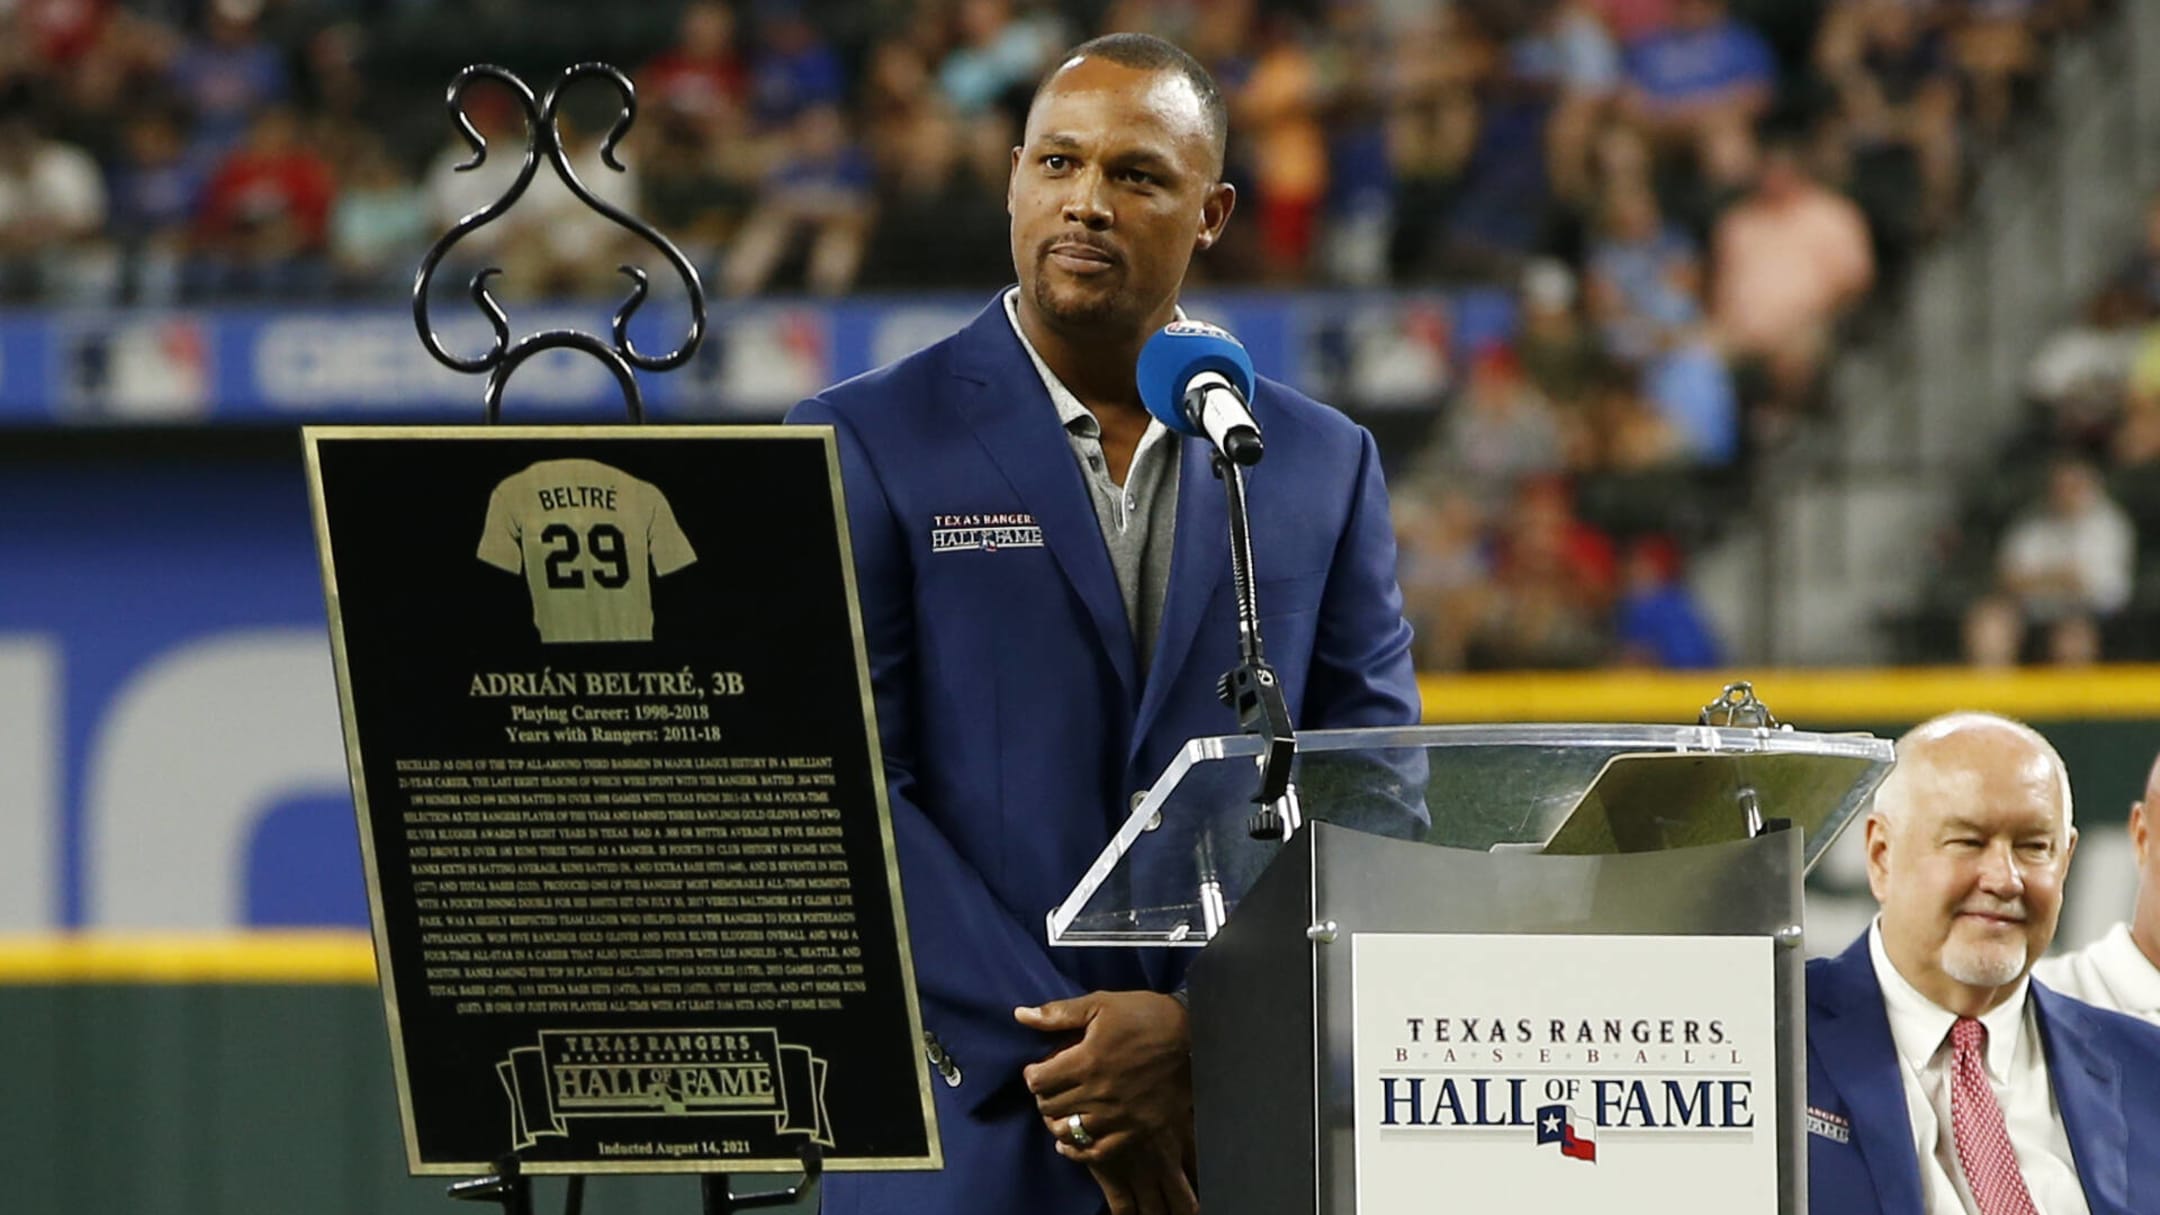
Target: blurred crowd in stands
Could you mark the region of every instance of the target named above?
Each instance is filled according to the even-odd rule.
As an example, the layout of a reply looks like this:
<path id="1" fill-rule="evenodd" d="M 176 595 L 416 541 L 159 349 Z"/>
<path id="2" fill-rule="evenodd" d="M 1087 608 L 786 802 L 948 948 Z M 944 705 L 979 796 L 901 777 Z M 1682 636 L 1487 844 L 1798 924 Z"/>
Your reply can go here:
<path id="1" fill-rule="evenodd" d="M 1963 657 L 1980 666 L 2007 666 L 2026 661 L 2075 666 L 2101 659 L 2160 659 L 2154 624 L 2160 617 L 2160 198 L 2148 208 L 2144 237 L 2073 318 L 2042 345 L 2026 368 L 2027 424 L 2006 442 L 2000 464 L 1968 496 L 1960 526 L 1947 536 L 1941 602 L 1961 612 Z"/>
<path id="2" fill-rule="evenodd" d="M 1684 588 L 1685 553 L 1712 533 L 1748 469 L 1820 403 L 1825 360 L 1863 322 L 1871 291 L 1959 218 L 1976 162 L 2019 123 L 2053 40 L 2086 24 L 2107 0 L 724 0 L 603 7 L 552 0 L 0 0 L 0 303 L 173 305 L 251 300 L 400 299 L 428 242 L 502 191 L 516 160 L 500 154 L 472 173 L 440 107 L 443 83 L 464 62 L 505 61 L 540 83 L 573 59 L 606 58 L 633 71 L 642 106 L 615 173 L 598 162 L 616 99 L 594 84 L 565 113 L 566 148 L 587 184 L 671 234 L 723 295 L 991 288 L 1011 277 L 1001 192 L 1031 89 L 1062 47 L 1107 30 L 1149 30 L 1179 41 L 1212 68 L 1230 100 L 1238 219 L 1195 273 L 1210 288 L 1501 286 L 1517 299 L 1512 335 L 1451 354 L 1417 432 L 1390 444 L 1407 594 L 1428 667 L 1713 664 L 1720 648 Z M 620 296 L 627 237 L 542 173 L 526 200 L 461 250 L 504 267 L 506 294 Z M 2062 422 L 2113 461 L 2160 454 L 2160 356 L 2134 356 L 2101 422 L 2075 357 L 2046 359 Z M 2115 350 L 2160 306 L 2160 219 L 2152 250 L 2065 343 Z M 481 132 L 519 147 L 523 118 L 507 95 L 476 86 L 466 107 Z"/>

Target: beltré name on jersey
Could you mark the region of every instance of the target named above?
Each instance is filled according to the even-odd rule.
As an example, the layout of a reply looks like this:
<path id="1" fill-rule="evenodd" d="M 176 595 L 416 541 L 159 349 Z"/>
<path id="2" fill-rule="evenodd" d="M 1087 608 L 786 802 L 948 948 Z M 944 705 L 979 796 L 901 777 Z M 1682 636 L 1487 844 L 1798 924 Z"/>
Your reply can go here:
<path id="1" fill-rule="evenodd" d="M 531 596 L 534 622 L 544 643 L 650 641 L 654 630 L 650 578 L 669 575 L 695 562 L 696 555 L 663 494 L 652 485 L 602 463 L 582 458 L 541 461 L 505 479 L 492 490 L 477 557 L 509 573 L 523 573 Z"/>

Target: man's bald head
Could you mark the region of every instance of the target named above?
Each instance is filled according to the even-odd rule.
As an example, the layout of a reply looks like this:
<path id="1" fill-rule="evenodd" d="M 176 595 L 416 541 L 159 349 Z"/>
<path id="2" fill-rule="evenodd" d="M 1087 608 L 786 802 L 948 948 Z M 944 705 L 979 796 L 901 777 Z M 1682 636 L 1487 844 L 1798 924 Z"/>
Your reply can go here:
<path id="1" fill-rule="evenodd" d="M 1872 815 L 1898 827 L 1914 820 L 1911 807 L 1937 793 L 1954 792 L 1940 786 L 1978 783 L 1984 771 L 2000 768 L 2018 777 L 2052 784 L 2058 801 L 2063 832 L 2074 831 L 2072 793 L 2066 766 L 2051 742 L 2027 724 L 1995 713 L 1963 711 L 1935 717 L 1909 730 L 1896 741 L 1896 766 L 1876 792 Z M 2148 782 L 2148 797 L 2160 777 L 2160 759 L 2156 761 Z"/>

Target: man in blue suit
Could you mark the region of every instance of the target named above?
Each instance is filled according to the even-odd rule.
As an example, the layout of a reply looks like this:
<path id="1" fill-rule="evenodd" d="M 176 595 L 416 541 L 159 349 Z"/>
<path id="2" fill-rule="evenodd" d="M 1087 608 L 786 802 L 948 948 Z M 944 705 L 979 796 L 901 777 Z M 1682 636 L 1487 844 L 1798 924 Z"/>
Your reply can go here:
<path id="1" fill-rule="evenodd" d="M 1039 88 L 1010 171 L 1011 244 L 1018 281 L 953 338 L 802 402 L 789 420 L 836 428 L 918 985 L 934 1063 L 945 1171 L 830 1178 L 826 1210 L 915 1212 L 1191 1212 L 1191 1097 L 1181 951 L 1048 948 L 1044 915 L 1076 884 L 1138 797 L 1188 738 L 1237 730 L 1214 685 L 1238 661 L 1224 500 L 1203 441 L 1179 439 L 1146 414 L 1134 377 L 1140 346 L 1174 317 L 1188 261 L 1220 237 L 1236 198 L 1222 178 L 1226 107 L 1208 74 L 1183 51 L 1150 36 L 1116 35 L 1080 46 Z M 1251 404 L 1269 453 L 1248 479 L 1259 601 L 1268 653 L 1300 729 L 1412 724 L 1419 716 L 1384 486 L 1371 436 L 1337 412 L 1263 379 Z"/>
<path id="2" fill-rule="evenodd" d="M 2076 841 L 2067 773 L 2054 749 L 2031 728 L 1993 715 L 1962 712 L 1924 723 L 1899 741 L 1899 763 L 1881 789 L 1865 826 L 1870 883 L 1882 911 L 1871 929 L 1840 956 L 1808 964 L 1808 1107 L 1810 1211 L 1824 1215 L 2140 1215 L 2160 1210 L 2160 1153 L 2140 1147 L 2160 1123 L 2160 1029 L 2072 1000 L 2027 979 L 2055 933 L 2064 876 Z"/>

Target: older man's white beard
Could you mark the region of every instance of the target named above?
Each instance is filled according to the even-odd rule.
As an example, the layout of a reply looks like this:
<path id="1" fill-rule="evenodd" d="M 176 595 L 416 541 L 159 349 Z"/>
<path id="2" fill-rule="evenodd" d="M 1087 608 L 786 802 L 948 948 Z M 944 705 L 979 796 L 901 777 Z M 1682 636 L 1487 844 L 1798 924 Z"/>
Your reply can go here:
<path id="1" fill-rule="evenodd" d="M 1992 988 L 2005 986 L 2013 982 L 2025 971 L 2026 951 L 2021 947 L 1985 946 L 1948 946 L 1944 951 L 1943 972 L 1958 982 L 1975 988 Z"/>
<path id="2" fill-rule="evenodd" d="M 2024 973 L 2028 963 L 2028 945 L 2021 939 L 2014 942 L 1972 942 L 1953 939 L 1945 942 L 1941 962 L 1943 973 L 1959 983 L 1980 988 L 2002 987 L 2013 982 Z M 2019 914 L 2020 910 L 2015 904 L 2001 909 L 2006 914 Z"/>

